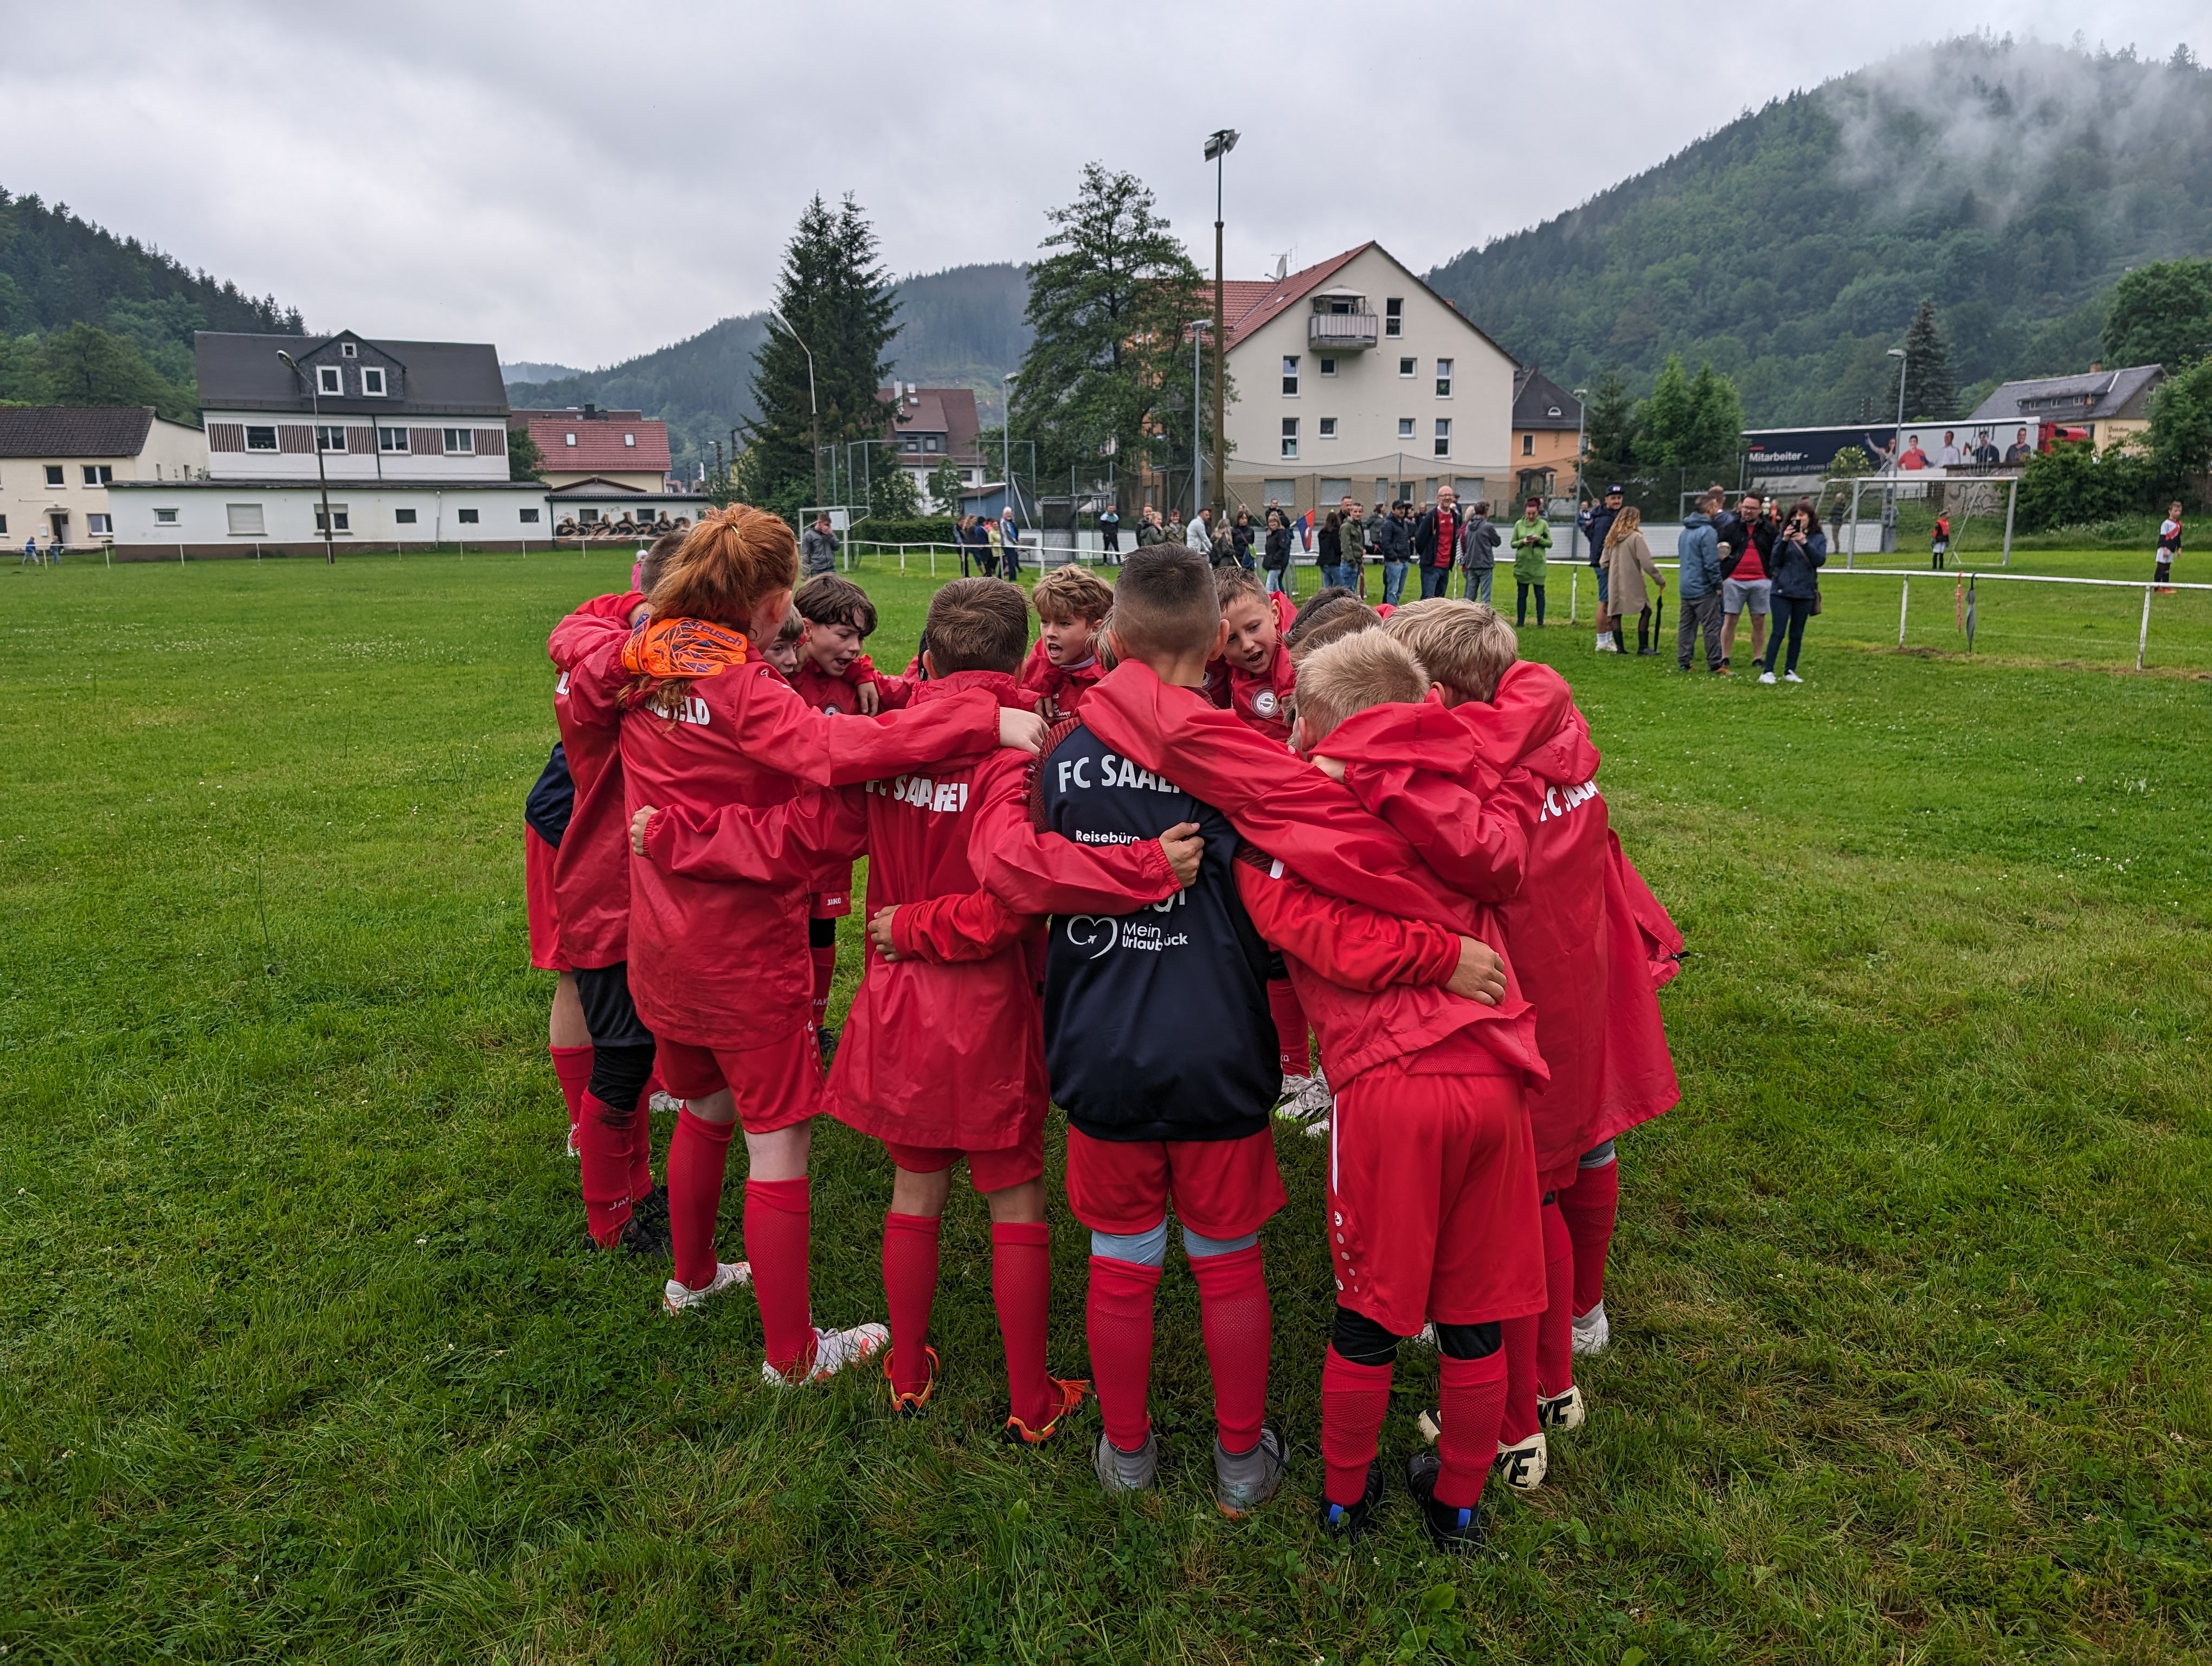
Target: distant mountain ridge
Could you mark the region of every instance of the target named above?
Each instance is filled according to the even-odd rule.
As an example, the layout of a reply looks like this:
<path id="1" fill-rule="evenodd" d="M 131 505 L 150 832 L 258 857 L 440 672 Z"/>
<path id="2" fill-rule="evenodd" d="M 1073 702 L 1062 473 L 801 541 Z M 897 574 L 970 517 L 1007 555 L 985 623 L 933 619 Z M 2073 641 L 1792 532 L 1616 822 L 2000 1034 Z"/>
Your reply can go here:
<path id="1" fill-rule="evenodd" d="M 507 392 L 514 407 L 596 404 L 640 410 L 669 423 L 672 449 L 679 471 L 713 456 L 716 439 L 728 450 L 732 430 L 755 414 L 750 391 L 752 357 L 768 327 L 764 313 L 727 318 L 694 337 L 607 368 L 539 381 L 509 381 Z M 897 378 L 923 385 L 970 387 L 994 406 L 1003 401 L 1003 374 L 1015 368 L 1027 347 L 1026 279 L 1022 268 L 1010 262 L 960 267 L 903 279 L 897 285 L 902 326 L 890 348 Z"/>
<path id="2" fill-rule="evenodd" d="M 1610 363 L 1644 386 L 1670 351 L 1735 376 L 1753 424 L 1852 422 L 1866 400 L 1878 415 L 1894 389 L 1886 350 L 1899 342 L 1920 299 L 1935 299 L 1962 392 L 2008 377 L 2085 369 L 2094 357 L 2109 287 L 2126 268 L 2151 259 L 2212 252 L 2212 76 L 2180 50 L 2168 63 L 1973 36 L 1899 55 L 1741 117 L 1656 167 L 1532 229 L 1499 239 L 1440 264 L 1429 280 L 1510 350 L 1566 386 L 1584 383 Z"/>

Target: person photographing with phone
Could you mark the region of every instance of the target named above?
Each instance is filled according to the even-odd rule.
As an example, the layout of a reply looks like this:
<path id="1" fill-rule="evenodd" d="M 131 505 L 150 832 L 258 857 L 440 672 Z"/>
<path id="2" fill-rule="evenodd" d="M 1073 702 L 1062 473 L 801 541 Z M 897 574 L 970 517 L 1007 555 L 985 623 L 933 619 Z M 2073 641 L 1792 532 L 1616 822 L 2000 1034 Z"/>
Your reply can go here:
<path id="1" fill-rule="evenodd" d="M 1796 670 L 1805 623 L 1819 605 L 1818 571 L 1826 560 L 1827 542 L 1816 510 L 1809 501 L 1801 500 L 1792 508 L 1771 545 L 1771 562 L 1773 578 L 1771 622 L 1766 654 L 1759 682 L 1769 684 L 1775 683 L 1775 664 L 1783 653 L 1785 633 L 1788 640 L 1784 681 L 1802 682 Z"/>

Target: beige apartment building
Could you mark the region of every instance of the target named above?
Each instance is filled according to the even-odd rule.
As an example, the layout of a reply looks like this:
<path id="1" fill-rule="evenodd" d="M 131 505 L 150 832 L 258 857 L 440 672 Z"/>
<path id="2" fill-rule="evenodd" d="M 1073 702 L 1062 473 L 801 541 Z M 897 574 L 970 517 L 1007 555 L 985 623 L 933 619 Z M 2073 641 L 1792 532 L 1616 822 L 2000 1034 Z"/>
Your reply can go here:
<path id="1" fill-rule="evenodd" d="M 112 540 L 115 529 L 108 489 L 112 483 L 137 480 L 181 481 L 205 477 L 209 468 L 206 440 L 201 429 L 159 417 L 152 407 L 0 406 L 0 546 L 21 550 L 27 540 L 35 538 L 40 547 L 97 548 Z"/>

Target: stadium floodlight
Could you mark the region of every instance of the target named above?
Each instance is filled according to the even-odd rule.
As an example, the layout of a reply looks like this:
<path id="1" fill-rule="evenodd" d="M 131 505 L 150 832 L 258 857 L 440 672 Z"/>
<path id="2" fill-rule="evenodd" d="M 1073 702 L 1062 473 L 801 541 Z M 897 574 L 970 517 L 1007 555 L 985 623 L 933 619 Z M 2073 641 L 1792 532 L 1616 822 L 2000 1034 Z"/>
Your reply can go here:
<path id="1" fill-rule="evenodd" d="M 1205 144 L 1204 161 L 1218 161 L 1235 147 L 1241 136 L 1236 130 L 1223 129 L 1209 136 Z"/>
<path id="2" fill-rule="evenodd" d="M 1224 520 L 1228 504 L 1223 490 L 1225 474 L 1225 416 L 1224 412 L 1227 338 L 1223 203 L 1224 159 L 1240 138 L 1237 131 L 1224 128 L 1208 136 L 1203 155 L 1217 167 L 1216 264 L 1212 326 L 1216 371 L 1212 409 L 1213 447 L 1213 489 Z M 1194 471 L 1194 519 L 1199 512 L 1198 477 Z M 1199 415 L 1194 401 L 1194 467 Z"/>

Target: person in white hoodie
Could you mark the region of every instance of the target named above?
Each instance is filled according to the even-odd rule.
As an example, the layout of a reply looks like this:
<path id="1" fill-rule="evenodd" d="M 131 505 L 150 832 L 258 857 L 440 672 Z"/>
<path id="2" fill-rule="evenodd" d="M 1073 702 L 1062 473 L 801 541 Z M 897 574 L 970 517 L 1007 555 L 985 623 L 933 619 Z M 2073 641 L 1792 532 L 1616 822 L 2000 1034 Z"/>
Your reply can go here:
<path id="1" fill-rule="evenodd" d="M 1186 546 L 1211 559 L 1213 539 L 1211 528 L 1211 508 L 1201 508 L 1188 525 L 1185 534 Z"/>

